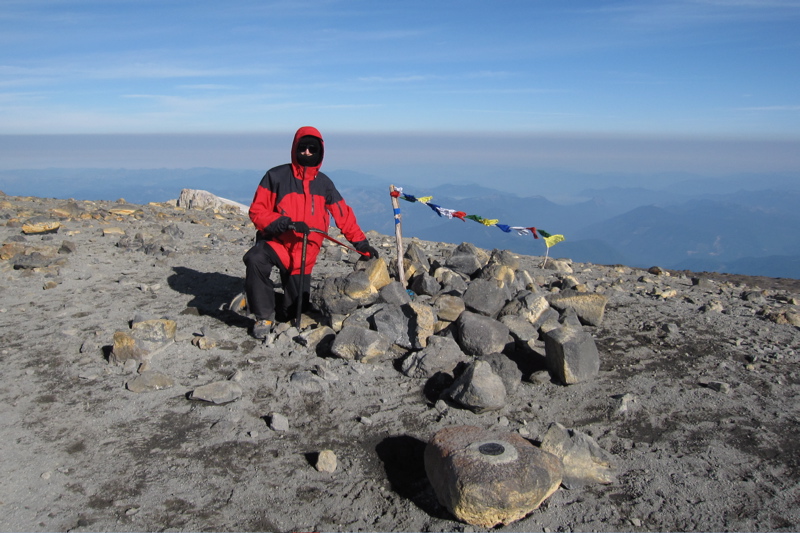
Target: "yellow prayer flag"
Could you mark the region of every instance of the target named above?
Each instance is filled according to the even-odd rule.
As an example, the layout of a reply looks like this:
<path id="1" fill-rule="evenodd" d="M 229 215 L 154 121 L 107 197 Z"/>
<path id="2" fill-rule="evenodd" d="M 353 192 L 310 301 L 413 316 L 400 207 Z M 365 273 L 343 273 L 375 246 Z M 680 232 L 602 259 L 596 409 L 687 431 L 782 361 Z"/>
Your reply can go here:
<path id="1" fill-rule="evenodd" d="M 560 234 L 550 236 L 544 238 L 546 245 L 548 248 L 556 244 L 565 240 L 564 236 Z"/>
<path id="2" fill-rule="evenodd" d="M 421 197 L 417 198 L 418 201 L 422 203 L 426 203 L 427 204 L 429 202 L 433 199 L 433 196 L 424 196 L 426 197 Z"/>
<path id="3" fill-rule="evenodd" d="M 487 226 L 491 226 L 496 225 L 499 221 L 499 219 L 483 219 L 479 222 Z"/>

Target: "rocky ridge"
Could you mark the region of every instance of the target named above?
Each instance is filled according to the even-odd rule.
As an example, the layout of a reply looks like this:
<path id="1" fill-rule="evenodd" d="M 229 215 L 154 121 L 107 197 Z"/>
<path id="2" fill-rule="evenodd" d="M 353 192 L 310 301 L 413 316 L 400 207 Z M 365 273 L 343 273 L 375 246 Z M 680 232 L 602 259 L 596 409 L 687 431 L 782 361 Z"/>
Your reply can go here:
<path id="1" fill-rule="evenodd" d="M 6 530 L 141 530 L 145 529 L 294 530 L 464 530 L 492 526 L 459 522 L 425 475 L 425 445 L 442 430 L 461 426 L 508 434 L 559 455 L 564 471 L 560 489 L 504 526 L 503 530 L 794 530 L 800 522 L 797 447 L 800 326 L 797 287 L 784 280 L 720 280 L 718 276 L 575 263 L 480 249 L 410 239 L 403 257 L 411 295 L 394 280 L 393 237 L 368 235 L 387 260 L 361 262 L 338 246 L 326 244 L 312 278 L 314 308 L 299 325 L 281 324 L 264 344 L 247 337 L 248 319 L 226 309 L 243 284 L 241 257 L 252 241 L 252 227 L 241 211 L 222 204 L 191 210 L 173 203 L 140 205 L 2 196 L 0 227 L 0 353 L 5 369 L 0 399 L 6 406 L 4 478 L 15 481 L 0 489 L 0 527 Z"/>

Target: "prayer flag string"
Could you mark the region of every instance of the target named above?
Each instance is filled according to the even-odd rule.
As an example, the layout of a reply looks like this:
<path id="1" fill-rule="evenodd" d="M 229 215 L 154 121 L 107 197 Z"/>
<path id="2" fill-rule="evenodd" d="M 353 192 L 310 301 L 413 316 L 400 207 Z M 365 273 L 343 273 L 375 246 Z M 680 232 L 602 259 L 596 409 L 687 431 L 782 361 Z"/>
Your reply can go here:
<path id="1" fill-rule="evenodd" d="M 403 188 L 397 187 L 389 194 L 394 198 L 399 198 L 412 203 L 421 203 L 431 208 L 438 216 L 450 219 L 456 218 L 462 221 L 469 219 L 482 224 L 488 227 L 496 227 L 502 231 L 507 233 L 516 232 L 519 236 L 532 235 L 534 239 L 538 239 L 542 237 L 548 249 L 552 246 L 565 240 L 564 236 L 560 234 L 551 234 L 536 227 L 511 226 L 499 223 L 499 219 L 486 219 L 481 216 L 458 211 L 440 206 L 431 202 L 434 196 L 427 196 L 417 197 L 403 192 Z"/>

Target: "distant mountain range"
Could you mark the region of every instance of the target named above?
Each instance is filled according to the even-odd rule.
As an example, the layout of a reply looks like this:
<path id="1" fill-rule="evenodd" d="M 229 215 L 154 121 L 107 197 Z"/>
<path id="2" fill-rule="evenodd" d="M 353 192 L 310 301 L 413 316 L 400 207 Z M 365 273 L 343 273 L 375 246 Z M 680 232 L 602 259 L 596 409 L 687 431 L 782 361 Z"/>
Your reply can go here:
<path id="1" fill-rule="evenodd" d="M 677 177 L 663 180 L 648 178 L 649 186 L 633 185 L 630 176 L 621 181 L 626 186 L 615 186 L 607 175 L 593 181 L 587 176 L 563 179 L 558 182 L 558 197 L 569 202 L 555 203 L 542 196 L 520 196 L 493 189 L 486 184 L 448 184 L 432 186 L 411 182 L 404 192 L 417 196 L 434 196 L 433 203 L 514 226 L 534 226 L 553 234 L 562 233 L 567 239 L 550 250 L 551 257 L 571 257 L 574 261 L 698 271 L 710 271 L 800 279 L 800 180 L 793 176 L 740 176 L 712 179 Z M 0 171 L 0 190 L 8 194 L 96 200 L 124 198 L 134 204 L 176 198 L 182 188 L 202 189 L 248 205 L 263 172 L 198 168 L 181 170 L 63 169 Z M 451 220 L 440 217 L 425 204 L 401 202 L 404 236 L 451 243 L 470 242 L 485 249 L 500 248 L 531 255 L 545 255 L 544 242 L 470 221 Z M 388 182 L 379 177 L 346 170 L 328 172 L 356 213 L 362 228 L 393 235 L 394 227 Z"/>

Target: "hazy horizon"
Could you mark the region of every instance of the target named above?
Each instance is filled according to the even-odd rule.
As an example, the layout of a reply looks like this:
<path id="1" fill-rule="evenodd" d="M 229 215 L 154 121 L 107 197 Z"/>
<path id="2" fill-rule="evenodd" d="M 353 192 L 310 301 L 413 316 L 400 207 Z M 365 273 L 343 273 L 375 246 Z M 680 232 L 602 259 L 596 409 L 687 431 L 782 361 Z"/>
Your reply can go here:
<path id="1" fill-rule="evenodd" d="M 650 180 L 669 175 L 696 177 L 721 177 L 746 174 L 765 175 L 771 174 L 800 175 L 800 140 L 751 141 L 736 139 L 648 138 L 627 138 L 619 136 L 548 136 L 532 134 L 481 135 L 464 133 L 386 134 L 323 133 L 326 140 L 326 156 L 322 171 L 348 170 L 381 177 L 388 181 L 409 180 L 435 185 L 445 183 L 482 183 L 501 190 L 556 196 L 564 192 L 562 178 L 571 175 L 603 175 L 609 179 L 619 175 L 619 186 L 629 186 L 631 180 L 640 179 L 645 186 Z M 0 170 L 63 168 L 162 169 L 210 168 L 254 171 L 254 182 L 259 172 L 288 161 L 292 132 L 281 134 L 67 135 L 0 135 Z M 531 180 L 552 185 L 543 190 L 524 191 Z"/>

